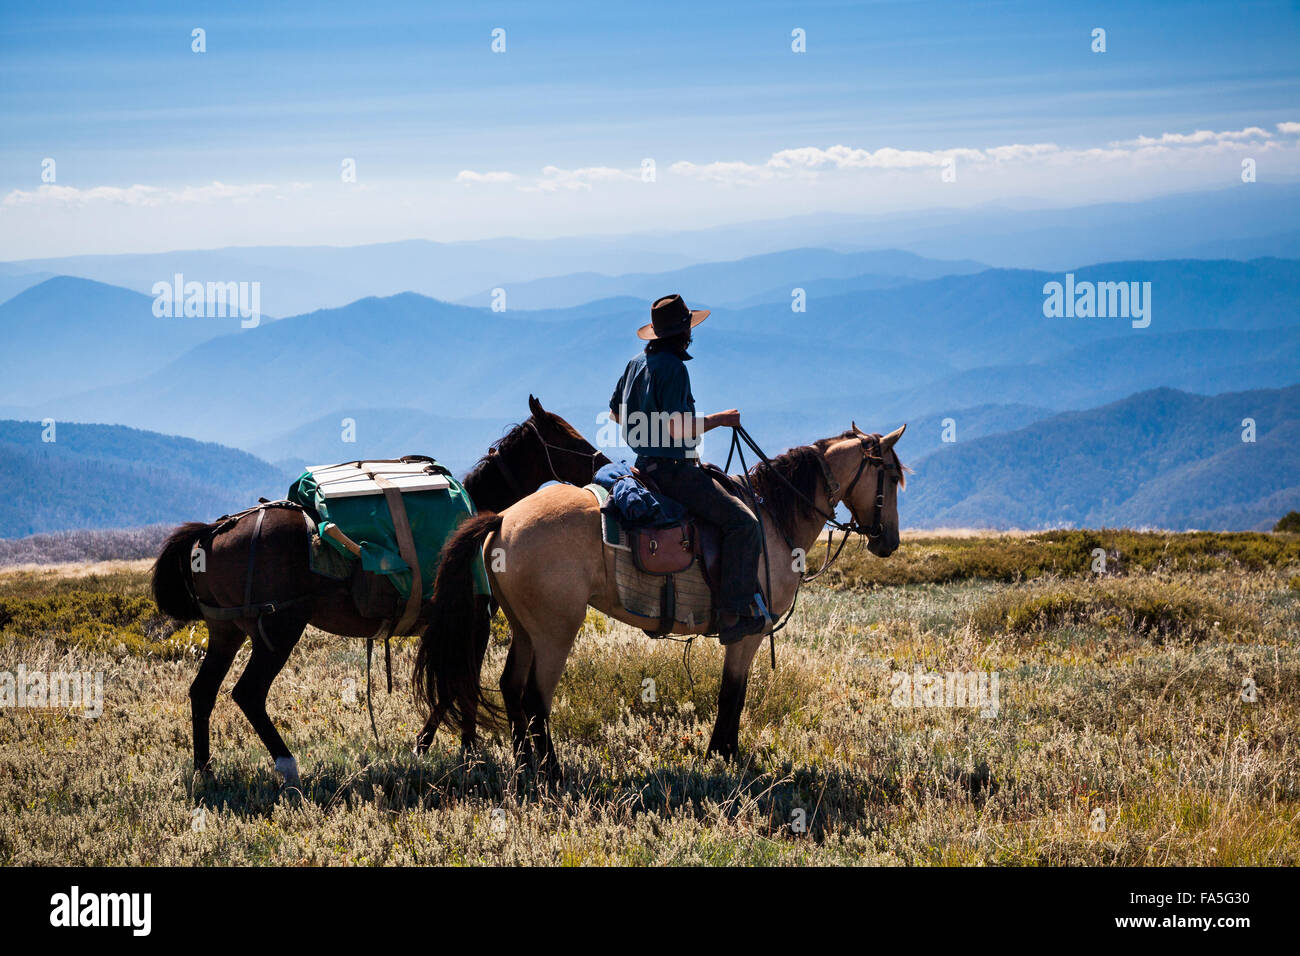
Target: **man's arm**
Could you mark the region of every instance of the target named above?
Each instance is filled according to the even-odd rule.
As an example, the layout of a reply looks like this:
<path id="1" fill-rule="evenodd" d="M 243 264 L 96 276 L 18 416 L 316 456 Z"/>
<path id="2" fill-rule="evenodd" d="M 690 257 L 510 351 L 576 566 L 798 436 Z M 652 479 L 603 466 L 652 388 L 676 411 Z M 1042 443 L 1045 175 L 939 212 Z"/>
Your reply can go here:
<path id="1" fill-rule="evenodd" d="M 697 438 L 716 427 L 736 427 L 740 425 L 740 412 L 734 408 L 726 411 L 702 416 L 696 416 L 690 413 L 670 417 L 668 424 L 669 436 L 674 439 Z"/>

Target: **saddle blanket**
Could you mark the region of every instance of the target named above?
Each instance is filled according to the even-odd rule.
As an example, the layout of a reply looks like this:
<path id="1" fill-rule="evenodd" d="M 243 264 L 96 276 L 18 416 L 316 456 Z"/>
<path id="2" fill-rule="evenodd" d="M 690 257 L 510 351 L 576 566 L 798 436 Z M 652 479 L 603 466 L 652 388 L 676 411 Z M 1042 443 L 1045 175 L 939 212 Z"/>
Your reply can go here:
<path id="1" fill-rule="evenodd" d="M 291 485 L 286 499 L 303 507 L 315 523 L 320 540 L 351 562 L 357 560 L 344 545 L 325 534 L 332 524 L 360 546 L 362 569 L 385 575 L 404 599 L 410 595 L 412 583 L 411 568 L 401 556 L 397 532 L 381 482 L 397 487 L 401 494 L 419 562 L 422 600 L 430 599 L 443 545 L 463 519 L 477 512 L 468 493 L 442 464 L 422 455 L 390 461 L 362 461 L 310 467 Z M 490 593 L 481 558 L 475 565 L 475 587 L 478 594 Z"/>
<path id="2" fill-rule="evenodd" d="M 584 487 L 596 498 L 600 510 L 603 545 L 613 554 L 615 587 L 620 605 L 631 614 L 651 620 L 660 618 L 663 588 L 675 587 L 674 619 L 677 623 L 693 630 L 708 629 L 713 619 L 712 595 L 697 557 L 686 570 L 669 576 L 650 574 L 639 570 L 633 558 L 620 515 L 609 505 L 611 492 L 595 482 Z"/>

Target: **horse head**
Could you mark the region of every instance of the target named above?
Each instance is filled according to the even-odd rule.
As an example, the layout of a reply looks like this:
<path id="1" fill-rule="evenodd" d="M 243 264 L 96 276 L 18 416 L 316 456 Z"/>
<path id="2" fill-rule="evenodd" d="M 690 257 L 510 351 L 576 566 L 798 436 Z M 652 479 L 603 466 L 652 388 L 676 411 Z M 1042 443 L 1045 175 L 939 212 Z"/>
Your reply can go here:
<path id="1" fill-rule="evenodd" d="M 868 551 L 880 557 L 888 557 L 897 549 L 900 540 L 897 495 L 898 488 L 905 485 L 905 470 L 893 448 L 906 430 L 906 424 L 885 435 L 867 434 L 851 422 L 851 429 L 832 441 L 824 451 L 839 482 L 841 499 L 850 512 L 854 528 L 868 537 Z"/>

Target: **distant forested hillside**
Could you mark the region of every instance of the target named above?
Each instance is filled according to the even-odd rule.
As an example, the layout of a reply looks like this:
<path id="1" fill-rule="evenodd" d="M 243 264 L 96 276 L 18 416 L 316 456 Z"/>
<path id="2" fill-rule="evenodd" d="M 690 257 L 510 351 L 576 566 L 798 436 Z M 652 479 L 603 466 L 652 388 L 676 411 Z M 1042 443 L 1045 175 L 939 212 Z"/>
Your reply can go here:
<path id="1" fill-rule="evenodd" d="M 14 538 L 37 533 L 75 529 L 117 528 L 208 519 L 255 504 L 258 497 L 281 498 L 294 475 L 236 449 L 119 426 L 57 424 L 54 442 L 44 442 L 39 422 L 0 421 L 0 484 L 6 492 L 0 498 L 0 538 Z"/>
<path id="2" fill-rule="evenodd" d="M 1231 530 L 1268 529 L 1283 515 L 1300 505 L 1300 385 L 1291 388 L 1202 396 L 1166 389 L 1143 392 L 1100 408 L 1057 415 L 1012 432 L 951 444 L 913 464 L 916 472 L 901 500 L 900 511 L 904 527 L 1040 528 L 1058 526 Z M 1254 423 L 1254 441 L 1243 441 L 1247 418 Z"/>

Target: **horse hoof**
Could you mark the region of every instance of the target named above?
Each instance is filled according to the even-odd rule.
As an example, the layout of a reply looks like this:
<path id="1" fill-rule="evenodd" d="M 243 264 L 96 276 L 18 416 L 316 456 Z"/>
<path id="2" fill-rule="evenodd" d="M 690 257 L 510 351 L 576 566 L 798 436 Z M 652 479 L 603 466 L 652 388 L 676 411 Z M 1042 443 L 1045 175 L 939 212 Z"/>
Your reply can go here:
<path id="1" fill-rule="evenodd" d="M 285 789 L 292 788 L 301 790 L 302 786 L 297 765 L 296 759 L 292 756 L 276 758 L 275 763 L 275 770 L 282 775 L 284 781 L 283 785 Z"/>

